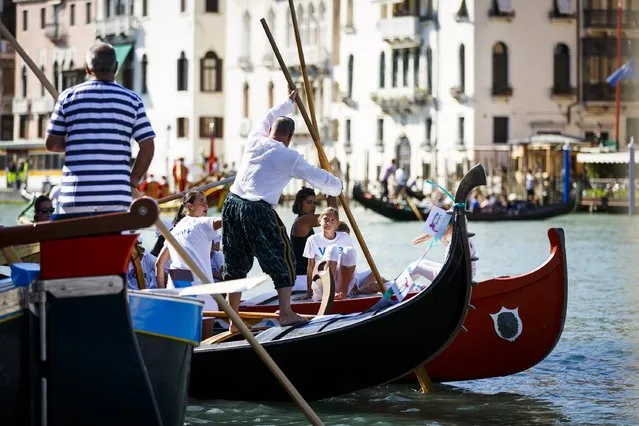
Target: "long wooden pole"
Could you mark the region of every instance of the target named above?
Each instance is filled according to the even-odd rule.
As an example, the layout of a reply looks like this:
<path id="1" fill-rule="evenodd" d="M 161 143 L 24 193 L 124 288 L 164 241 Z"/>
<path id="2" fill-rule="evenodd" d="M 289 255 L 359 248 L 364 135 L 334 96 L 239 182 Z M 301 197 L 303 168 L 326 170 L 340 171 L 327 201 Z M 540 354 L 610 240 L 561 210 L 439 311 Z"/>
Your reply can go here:
<path id="1" fill-rule="evenodd" d="M 191 188 L 182 192 L 164 197 L 156 201 L 159 204 L 163 204 L 180 198 L 186 193 L 192 190 L 197 190 L 201 192 L 204 192 L 210 189 L 225 185 L 234 181 L 235 176 L 230 176 L 230 177 L 194 188 Z"/>
<path id="2" fill-rule="evenodd" d="M 293 0 L 289 0 L 289 5 L 296 42 L 302 75 L 309 109 L 309 114 L 315 131 L 319 136 L 319 129 L 317 123 L 314 105 L 314 99 L 312 89 L 309 80 L 303 51 L 301 38 L 299 30 L 295 8 Z"/>
<path id="3" fill-rule="evenodd" d="M 619 132 L 620 122 L 620 109 L 621 87 L 621 79 L 619 79 L 615 86 L 615 133 L 616 149 L 619 150 L 621 145 Z M 618 0 L 617 5 L 616 18 L 617 16 L 617 70 L 622 66 L 621 51 L 621 41 L 622 19 L 622 7 L 621 0 Z"/>
<path id="4" fill-rule="evenodd" d="M 347 217 L 367 261 L 376 280 L 379 289 L 383 294 L 385 290 L 383 285 L 383 281 L 376 267 L 371 255 L 347 203 L 343 193 L 339 195 L 339 200 Z M 303 101 L 298 93 L 296 101 L 300 112 L 310 132 L 318 153 L 320 164 L 326 171 L 332 171 L 324 150 L 320 142 L 319 136 L 310 119 L 304 106 Z M 286 79 L 289 86 L 293 88 L 294 84 L 287 67 L 283 60 L 272 34 L 264 18 L 263 17 L 260 21 L 282 71 Z"/>
<path id="5" fill-rule="evenodd" d="M 253 349 L 275 376 L 313 425 L 323 425 L 321 420 L 288 379 L 266 351 L 252 334 L 250 330 L 235 311 L 231 307 L 225 299 L 217 294 L 213 294 L 214 299 L 222 309 L 238 327 Z M 172 246 L 199 280 L 207 283 L 208 277 L 173 236 L 159 217 L 155 225 L 165 238 Z M 14 37 L 9 32 L 4 24 L 0 22 L 0 31 L 3 35 L 14 47 L 17 52 L 32 70 L 53 97 L 57 99 L 58 93 L 41 71 L 22 48 Z M 133 195 L 138 196 L 136 189 L 132 188 Z"/>

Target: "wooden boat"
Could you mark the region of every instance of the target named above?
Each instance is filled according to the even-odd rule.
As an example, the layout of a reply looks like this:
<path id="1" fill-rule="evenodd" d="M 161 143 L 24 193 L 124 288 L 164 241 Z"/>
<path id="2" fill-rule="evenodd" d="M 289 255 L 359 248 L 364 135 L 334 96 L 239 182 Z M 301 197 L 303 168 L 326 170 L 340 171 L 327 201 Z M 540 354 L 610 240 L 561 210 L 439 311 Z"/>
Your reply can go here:
<path id="1" fill-rule="evenodd" d="M 568 204 L 552 204 L 526 209 L 519 211 L 514 210 L 494 212 L 467 212 L 467 218 L 472 222 L 518 221 L 537 220 L 547 219 L 553 217 L 570 213 L 574 211 L 576 207 L 576 202 L 574 198 Z M 361 186 L 355 185 L 353 189 L 353 199 L 359 202 L 362 206 L 371 210 L 383 216 L 396 221 L 407 221 L 418 220 L 415 214 L 408 205 L 382 201 L 371 194 L 362 190 Z M 427 217 L 430 209 L 418 206 L 423 216 Z"/>
<path id="2" fill-rule="evenodd" d="M 201 319 L 203 304 L 197 300 L 127 291 L 126 272 L 130 251 L 137 236 L 123 231 L 151 226 L 158 217 L 157 204 L 149 198 L 135 201 L 129 212 L 0 229 L 0 247 L 41 242 L 41 264 L 18 263 L 11 266 L 12 277 L 0 286 L 0 407 L 3 425 L 47 424 L 52 425 L 119 424 L 182 425 L 185 418 L 188 374 L 193 346 L 197 345 L 201 336 Z"/>
<path id="3" fill-rule="evenodd" d="M 458 333 L 466 315 L 471 291 L 471 262 L 464 218 L 465 210 L 458 206 L 452 213 L 454 222 L 451 249 L 439 275 L 430 286 L 407 301 L 385 308 L 376 308 L 349 315 L 322 316 L 302 325 L 270 328 L 256 337 L 306 400 L 315 400 L 335 396 L 391 381 L 406 374 L 444 349 Z M 239 341 L 202 345 L 194 351 L 189 396 L 199 399 L 263 400 L 274 401 L 287 400 L 287 395 L 276 379 L 254 353 L 246 341 Z M 463 200 L 474 187 L 485 183 L 485 174 L 481 166 L 475 166 L 462 181 L 458 195 Z"/>
<path id="4" fill-rule="evenodd" d="M 549 228 L 550 254 L 544 263 L 530 273 L 514 276 L 503 276 L 482 281 L 473 289 L 471 304 L 475 309 L 469 311 L 464 323 L 467 333 L 460 333 L 449 347 L 425 365 L 431 379 L 437 382 L 479 379 L 514 374 L 528 369 L 542 361 L 553 349 L 561 336 L 566 315 L 567 297 L 567 272 L 564 233 L 561 228 Z M 380 294 L 373 296 L 362 296 L 351 299 L 333 301 L 330 313 L 346 314 L 366 310 L 380 300 Z M 256 297 L 242 304 L 239 310 L 271 313 L 277 309 L 277 299 L 263 295 L 261 304 Z M 302 314 L 312 314 L 317 311 L 319 303 L 307 302 L 294 302 L 294 310 Z"/>

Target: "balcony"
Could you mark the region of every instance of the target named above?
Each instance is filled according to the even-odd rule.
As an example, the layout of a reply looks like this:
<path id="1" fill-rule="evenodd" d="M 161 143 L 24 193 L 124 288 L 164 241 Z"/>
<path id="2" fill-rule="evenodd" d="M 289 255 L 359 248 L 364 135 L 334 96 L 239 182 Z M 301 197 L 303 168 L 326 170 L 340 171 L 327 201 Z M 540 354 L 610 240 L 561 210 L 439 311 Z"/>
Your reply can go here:
<path id="1" fill-rule="evenodd" d="M 55 44 L 58 44 L 64 41 L 65 35 L 59 23 L 47 23 L 44 29 L 44 34 L 49 40 Z"/>
<path id="2" fill-rule="evenodd" d="M 328 71 L 330 64 L 329 60 L 330 56 L 328 51 L 326 48 L 319 46 L 309 46 L 304 48 L 304 59 L 310 76 Z M 299 58 L 297 48 L 291 48 L 284 51 L 283 58 L 289 69 L 299 69 Z"/>
<path id="3" fill-rule="evenodd" d="M 249 71 L 252 69 L 252 65 L 250 57 L 248 56 L 243 55 L 243 56 L 238 57 L 238 67 L 243 70 L 245 71 Z"/>
<path id="4" fill-rule="evenodd" d="M 552 87 L 550 90 L 552 98 L 571 99 L 576 98 L 576 88 L 567 86 Z"/>
<path id="5" fill-rule="evenodd" d="M 586 102 L 614 102 L 616 89 L 605 82 L 598 83 L 586 83 L 582 85 L 583 100 Z M 626 102 L 635 102 L 639 101 L 639 83 L 630 81 L 623 81 L 621 84 L 621 101 Z"/>
<path id="6" fill-rule="evenodd" d="M 0 59 L 14 59 L 15 57 L 15 50 L 13 46 L 13 45 L 6 40 L 0 40 Z"/>
<path id="7" fill-rule="evenodd" d="M 105 38 L 109 36 L 117 36 L 121 35 L 128 36 L 133 36 L 139 25 L 137 18 L 133 16 L 126 15 L 124 16 L 116 16 L 100 21 L 96 21 L 94 28 L 96 37 Z"/>
<path id="8" fill-rule="evenodd" d="M 616 29 L 617 25 L 617 9 L 584 9 L 583 16 L 584 28 L 589 29 Z M 635 29 L 639 23 L 639 11 L 635 10 L 622 10 L 621 17 L 621 23 L 623 28 L 630 29 Z"/>
<path id="9" fill-rule="evenodd" d="M 508 86 L 493 86 L 491 90 L 491 95 L 494 97 L 509 97 L 513 96 L 513 91 L 512 87 Z"/>
<path id="10" fill-rule="evenodd" d="M 468 98 L 466 94 L 465 95 L 465 90 L 459 86 L 454 86 L 450 88 L 450 95 L 460 103 L 464 103 L 466 102 Z"/>
<path id="11" fill-rule="evenodd" d="M 240 137 L 248 137 L 248 136 L 252 130 L 252 123 L 251 119 L 247 118 L 243 118 L 240 123 L 239 129 L 239 133 Z"/>
<path id="12" fill-rule="evenodd" d="M 427 89 L 411 87 L 405 88 L 397 88 L 381 89 L 371 94 L 371 99 L 380 106 L 385 113 L 392 114 L 398 114 L 402 115 L 415 113 L 419 109 L 433 100 L 432 97 Z"/>
<path id="13" fill-rule="evenodd" d="M 20 115 L 26 115 L 30 113 L 30 102 L 28 99 L 24 98 L 14 98 L 12 104 L 12 108 L 13 114 Z"/>
<path id="14" fill-rule="evenodd" d="M 262 57 L 262 63 L 266 68 L 273 69 L 277 68 L 278 64 L 276 59 L 274 53 L 270 52 L 266 52 Z"/>
<path id="15" fill-rule="evenodd" d="M 420 20 L 419 16 L 402 16 L 381 20 L 378 24 L 378 29 L 383 39 L 395 48 L 406 48 L 419 46 L 421 42 L 421 33 Z"/>
<path id="16" fill-rule="evenodd" d="M 34 100 L 31 107 L 31 112 L 35 114 L 45 114 L 50 113 L 53 111 L 55 104 L 54 100 L 51 96 L 47 96 Z"/>

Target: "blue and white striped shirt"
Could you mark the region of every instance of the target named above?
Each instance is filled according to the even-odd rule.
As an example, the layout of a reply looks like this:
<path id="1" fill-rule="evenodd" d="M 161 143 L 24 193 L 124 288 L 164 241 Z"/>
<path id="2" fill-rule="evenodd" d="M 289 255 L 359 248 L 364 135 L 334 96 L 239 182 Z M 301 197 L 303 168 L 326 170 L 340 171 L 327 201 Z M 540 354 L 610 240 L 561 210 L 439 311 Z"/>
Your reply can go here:
<path id="1" fill-rule="evenodd" d="M 89 80 L 64 91 L 60 96 L 55 106 L 47 132 L 52 135 L 66 136 L 65 151 L 65 159 L 58 203 L 60 213 L 72 213 L 122 211 L 127 210 L 132 200 L 130 179 L 131 167 L 131 138 L 140 144 L 156 136 L 146 115 L 142 100 L 138 95 L 114 82 L 95 80 Z"/>

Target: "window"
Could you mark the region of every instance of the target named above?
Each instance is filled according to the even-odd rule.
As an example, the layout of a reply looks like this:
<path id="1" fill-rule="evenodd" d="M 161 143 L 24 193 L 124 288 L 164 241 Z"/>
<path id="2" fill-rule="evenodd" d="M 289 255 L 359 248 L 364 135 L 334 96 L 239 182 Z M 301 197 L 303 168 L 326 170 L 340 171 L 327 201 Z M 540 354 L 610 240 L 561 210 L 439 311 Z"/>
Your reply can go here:
<path id="1" fill-rule="evenodd" d="M 379 88 L 383 89 L 385 86 L 385 53 L 381 51 L 379 61 Z"/>
<path id="2" fill-rule="evenodd" d="M 180 0 L 180 12 L 185 12 L 186 10 L 186 0 Z"/>
<path id="3" fill-rule="evenodd" d="M 409 50 L 404 48 L 403 53 L 403 85 L 404 87 L 408 87 L 408 83 L 409 63 Z"/>
<path id="4" fill-rule="evenodd" d="M 57 92 L 58 90 L 59 92 L 59 68 L 58 63 L 56 60 L 53 65 L 53 84 Z"/>
<path id="5" fill-rule="evenodd" d="M 40 96 L 43 97 L 45 96 L 45 86 L 41 84 L 41 87 Z M 45 68 L 43 64 L 40 68 L 42 75 L 46 75 L 45 72 Z"/>
<path id="6" fill-rule="evenodd" d="M 176 132 L 177 138 L 184 138 L 188 137 L 189 119 L 185 117 L 179 117 L 177 119 Z"/>
<path id="7" fill-rule="evenodd" d="M 351 142 L 351 119 L 346 119 L 345 122 L 345 142 L 346 144 L 350 144 Z"/>
<path id="8" fill-rule="evenodd" d="M 47 125 L 48 127 L 49 115 L 47 114 L 41 114 L 39 115 L 38 116 L 38 124 L 37 137 L 40 138 L 44 138 L 46 133 Z"/>
<path id="9" fill-rule="evenodd" d="M 572 11 L 571 2 L 570 0 L 555 0 L 554 3 L 554 11 L 556 15 L 564 16 L 568 16 L 572 15 Z"/>
<path id="10" fill-rule="evenodd" d="M 27 31 L 28 29 L 28 12 L 27 10 L 23 10 L 22 15 L 22 29 L 23 31 Z"/>
<path id="11" fill-rule="evenodd" d="M 118 16 L 124 16 L 126 13 L 126 7 L 125 0 L 115 0 L 116 4 L 115 5 L 115 15 Z"/>
<path id="12" fill-rule="evenodd" d="M 185 56 L 185 52 L 181 52 L 180 57 L 177 62 L 177 91 L 188 91 L 188 61 Z"/>
<path id="13" fill-rule="evenodd" d="M 348 79 L 347 84 L 348 94 L 348 98 L 352 99 L 353 87 L 354 62 L 354 58 L 352 54 L 350 54 L 348 60 Z"/>
<path id="14" fill-rule="evenodd" d="M 250 12 L 246 11 L 243 17 L 243 24 L 242 43 L 242 47 L 241 56 L 245 58 L 249 58 L 251 50 L 251 17 Z"/>
<path id="15" fill-rule="evenodd" d="M 210 13 L 219 13 L 219 1 L 217 0 L 205 0 L 205 12 Z"/>
<path id="16" fill-rule="evenodd" d="M 274 85 L 272 81 L 270 81 L 268 85 L 268 109 L 273 108 L 274 104 Z"/>
<path id="17" fill-rule="evenodd" d="M 212 51 L 208 51 L 201 60 L 201 92 L 217 92 L 222 91 L 222 60 L 218 57 L 216 53 Z"/>
<path id="18" fill-rule="evenodd" d="M 465 91 L 465 48 L 464 44 L 461 44 L 459 48 L 459 86 L 462 93 L 466 92 Z"/>
<path id="19" fill-rule="evenodd" d="M 427 88 L 430 93 L 432 93 L 433 83 L 433 71 L 432 50 L 429 46 L 426 51 L 427 83 Z"/>
<path id="20" fill-rule="evenodd" d="M 506 46 L 503 42 L 498 42 L 493 46 L 492 61 L 492 85 L 493 95 L 510 95 L 511 91 L 509 86 L 508 71 L 508 51 Z"/>
<path id="21" fill-rule="evenodd" d="M 29 137 L 29 116 L 27 115 L 20 115 L 19 118 L 19 138 L 22 139 L 28 139 Z"/>
<path id="22" fill-rule="evenodd" d="M 148 16 L 148 1 L 146 0 L 142 0 L 142 16 L 144 17 Z"/>
<path id="23" fill-rule="evenodd" d="M 90 24 L 92 20 L 92 4 L 91 2 L 87 2 L 85 6 L 85 22 L 86 24 Z"/>
<path id="24" fill-rule="evenodd" d="M 23 66 L 22 69 L 21 73 L 22 93 L 22 98 L 26 98 L 27 96 L 27 90 L 28 78 L 26 66 Z"/>
<path id="25" fill-rule="evenodd" d="M 104 14 L 105 18 L 110 18 L 111 16 L 111 0 L 106 0 L 104 4 Z"/>
<path id="26" fill-rule="evenodd" d="M 432 127 L 433 121 L 432 123 L 432 118 L 428 117 L 426 120 L 425 125 L 425 138 L 427 145 L 430 145 L 432 140 L 431 138 L 432 136 Z"/>
<path id="27" fill-rule="evenodd" d="M 147 56 L 148 55 L 144 54 L 141 61 L 141 93 L 143 94 L 147 94 L 148 92 L 147 79 L 148 65 L 148 61 Z"/>
<path id="28" fill-rule="evenodd" d="M 245 82 L 243 88 L 243 117 L 248 119 L 249 115 L 250 88 L 248 82 Z"/>
<path id="29" fill-rule="evenodd" d="M 420 48 L 418 47 L 414 49 L 413 62 L 413 83 L 414 87 L 419 87 L 419 80 L 420 58 Z"/>
<path id="30" fill-rule="evenodd" d="M 465 118 L 463 117 L 458 117 L 458 142 L 460 145 L 464 145 L 465 141 L 465 137 L 464 133 L 465 127 Z"/>
<path id="31" fill-rule="evenodd" d="M 392 81 L 391 83 L 393 88 L 398 86 L 397 85 L 398 71 L 399 51 L 397 50 L 393 50 L 392 59 Z"/>
<path id="32" fill-rule="evenodd" d="M 69 19 L 70 19 L 69 25 L 72 26 L 76 25 L 75 24 L 75 4 L 71 4 L 69 13 L 70 15 Z"/>
<path id="33" fill-rule="evenodd" d="M 380 143 L 384 141 L 384 119 L 382 118 L 378 118 L 377 121 L 377 142 Z"/>
<path id="34" fill-rule="evenodd" d="M 353 27 L 353 0 L 347 0 L 346 11 L 346 27 Z"/>
<path id="35" fill-rule="evenodd" d="M 568 46 L 562 43 L 561 44 L 557 44 L 554 50 L 553 73 L 553 93 L 557 94 L 561 93 L 566 94 L 571 92 L 570 75 L 570 54 Z"/>
<path id="36" fill-rule="evenodd" d="M 213 124 L 214 126 L 213 134 L 215 138 L 223 138 L 223 117 L 200 117 L 200 125 L 199 134 L 200 138 L 206 138 L 210 137 L 210 125 Z"/>
<path id="37" fill-rule="evenodd" d="M 493 143 L 507 143 L 509 138 L 509 117 L 493 117 Z"/>
<path id="38" fill-rule="evenodd" d="M 44 29 L 46 26 L 46 8 L 41 8 L 40 11 L 40 21 L 41 29 Z"/>
<path id="39" fill-rule="evenodd" d="M 512 8 L 512 4 L 511 0 L 492 0 L 491 8 L 489 12 L 489 16 L 513 16 L 514 12 Z"/>

